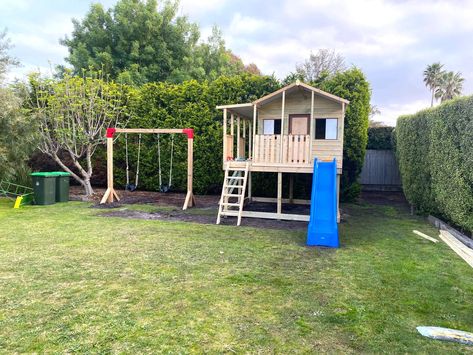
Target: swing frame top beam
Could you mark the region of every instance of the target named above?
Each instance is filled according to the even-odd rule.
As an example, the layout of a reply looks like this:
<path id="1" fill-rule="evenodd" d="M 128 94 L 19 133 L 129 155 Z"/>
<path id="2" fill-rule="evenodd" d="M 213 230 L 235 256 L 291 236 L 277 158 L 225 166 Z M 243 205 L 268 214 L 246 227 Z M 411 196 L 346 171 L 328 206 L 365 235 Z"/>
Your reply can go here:
<path id="1" fill-rule="evenodd" d="M 107 128 L 106 138 L 113 138 L 115 133 L 146 134 L 186 134 L 188 139 L 194 139 L 194 130 L 190 128 L 178 129 L 153 129 L 131 128 Z"/>
<path id="2" fill-rule="evenodd" d="M 195 205 L 195 201 L 193 193 L 193 149 L 194 131 L 192 128 L 174 129 L 154 129 L 132 128 L 107 128 L 106 132 L 107 144 L 107 189 L 100 203 L 102 204 L 107 203 L 113 203 L 115 198 L 118 202 L 120 199 L 114 188 L 113 175 L 113 146 L 114 136 L 116 133 L 143 134 L 186 134 L 188 141 L 188 154 L 187 161 L 188 159 L 187 176 L 187 192 L 183 208 L 184 210 Z"/>

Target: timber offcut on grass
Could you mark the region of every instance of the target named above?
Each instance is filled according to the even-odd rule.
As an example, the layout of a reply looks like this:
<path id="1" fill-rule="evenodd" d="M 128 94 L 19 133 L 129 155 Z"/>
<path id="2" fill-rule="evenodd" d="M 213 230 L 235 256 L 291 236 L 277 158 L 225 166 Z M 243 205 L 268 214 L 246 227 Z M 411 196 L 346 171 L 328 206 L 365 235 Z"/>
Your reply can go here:
<path id="1" fill-rule="evenodd" d="M 452 235 L 452 234 L 445 230 L 440 230 L 439 237 L 458 255 L 473 268 L 473 250 L 466 246 Z"/>

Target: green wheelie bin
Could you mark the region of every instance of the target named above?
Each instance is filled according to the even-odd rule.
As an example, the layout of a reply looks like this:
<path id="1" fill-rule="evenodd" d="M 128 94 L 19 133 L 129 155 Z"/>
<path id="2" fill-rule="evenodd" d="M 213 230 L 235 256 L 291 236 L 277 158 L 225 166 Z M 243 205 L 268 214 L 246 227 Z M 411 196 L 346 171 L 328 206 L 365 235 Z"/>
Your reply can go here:
<path id="1" fill-rule="evenodd" d="M 65 172 L 53 172 L 56 176 L 56 202 L 67 202 L 69 201 L 70 179 L 70 175 L 72 174 Z"/>
<path id="2" fill-rule="evenodd" d="M 35 204 L 40 205 L 48 205 L 56 203 L 56 179 L 57 175 L 55 173 L 47 172 L 36 172 L 31 174 L 33 183 L 34 197 Z"/>

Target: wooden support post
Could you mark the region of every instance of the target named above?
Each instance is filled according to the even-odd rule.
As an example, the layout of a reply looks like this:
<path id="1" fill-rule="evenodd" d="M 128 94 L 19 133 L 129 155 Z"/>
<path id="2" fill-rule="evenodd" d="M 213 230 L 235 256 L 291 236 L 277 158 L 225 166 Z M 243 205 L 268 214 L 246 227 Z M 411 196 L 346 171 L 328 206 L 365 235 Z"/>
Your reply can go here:
<path id="1" fill-rule="evenodd" d="M 115 197 L 118 202 L 120 200 L 114 189 L 113 170 L 113 136 L 114 130 L 112 134 L 107 132 L 107 189 L 100 203 L 112 203 Z"/>
<path id="2" fill-rule="evenodd" d="M 314 112 L 314 93 L 312 90 L 311 95 L 311 104 L 310 119 L 310 123 L 309 128 L 310 126 L 310 133 L 309 131 L 310 137 L 310 149 L 308 158 L 311 165 L 313 163 L 313 159 L 314 159 L 313 155 L 314 135 L 314 127 L 315 123 Z"/>
<path id="3" fill-rule="evenodd" d="M 195 199 L 193 193 L 193 137 L 188 137 L 188 155 L 187 160 L 188 158 L 187 179 L 187 193 L 185 201 L 183 206 L 183 210 L 185 210 L 189 207 L 195 206 Z"/>
<path id="4" fill-rule="evenodd" d="M 227 153 L 227 110 L 228 109 L 224 108 L 223 113 L 223 163 L 225 163 L 227 159 L 226 155 Z"/>
<path id="5" fill-rule="evenodd" d="M 248 173 L 248 199 L 251 204 L 252 198 L 252 173 L 250 170 Z"/>
<path id="6" fill-rule="evenodd" d="M 293 199 L 294 181 L 294 174 L 291 173 L 290 175 L 289 186 L 289 201 L 292 205 L 294 199 Z"/>
<path id="7" fill-rule="evenodd" d="M 277 192 L 277 213 L 278 215 L 282 213 L 282 173 L 280 172 L 278 173 Z"/>
<path id="8" fill-rule="evenodd" d="M 229 147 L 229 151 L 232 153 L 230 155 L 233 159 L 235 156 L 235 149 L 234 142 L 235 144 L 234 135 L 234 115 L 235 114 L 231 113 L 230 118 L 230 135 L 232 136 L 231 141 L 231 147 Z"/>
<path id="9" fill-rule="evenodd" d="M 253 151 L 252 155 L 253 159 L 255 155 L 254 146 L 255 148 L 254 142 L 255 136 L 257 133 L 257 107 L 255 104 L 253 107 L 253 128 L 252 141 L 252 145 Z"/>
<path id="10" fill-rule="evenodd" d="M 240 157 L 239 156 L 240 150 L 240 125 L 241 119 L 240 121 L 240 116 L 237 116 L 237 145 L 236 149 L 237 153 L 236 154 L 236 158 Z"/>
<path id="11" fill-rule="evenodd" d="M 280 148 L 279 163 L 283 162 L 282 161 L 284 148 L 283 140 L 285 123 L 285 91 L 283 91 L 282 94 L 281 116 L 281 125 L 280 144 Z"/>
<path id="12" fill-rule="evenodd" d="M 249 133 L 248 135 L 249 143 L 248 158 L 251 159 L 253 155 L 252 154 L 253 137 L 252 134 L 252 126 L 250 123 L 248 126 Z"/>
<path id="13" fill-rule="evenodd" d="M 234 136 L 234 115 L 235 114 L 231 113 L 230 118 L 230 135 Z"/>
<path id="14" fill-rule="evenodd" d="M 246 119 L 243 119 L 242 126 L 242 132 L 244 145 L 243 150 L 243 158 L 244 156 L 247 160 L 248 157 L 246 153 Z"/>
<path id="15" fill-rule="evenodd" d="M 340 223 L 341 216 L 340 215 L 339 203 L 340 185 L 340 174 L 337 174 L 337 207 L 337 223 Z"/>

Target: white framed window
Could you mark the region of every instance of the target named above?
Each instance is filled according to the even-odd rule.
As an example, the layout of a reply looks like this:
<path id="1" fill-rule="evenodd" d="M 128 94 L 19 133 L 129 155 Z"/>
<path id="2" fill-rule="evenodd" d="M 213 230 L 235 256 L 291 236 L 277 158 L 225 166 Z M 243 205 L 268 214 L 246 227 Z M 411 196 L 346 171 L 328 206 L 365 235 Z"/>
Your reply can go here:
<path id="1" fill-rule="evenodd" d="M 263 134 L 266 135 L 270 135 L 281 134 L 281 119 L 264 119 L 263 122 Z"/>
<path id="2" fill-rule="evenodd" d="M 317 118 L 315 126 L 315 139 L 337 140 L 338 135 L 338 119 L 334 118 Z"/>

